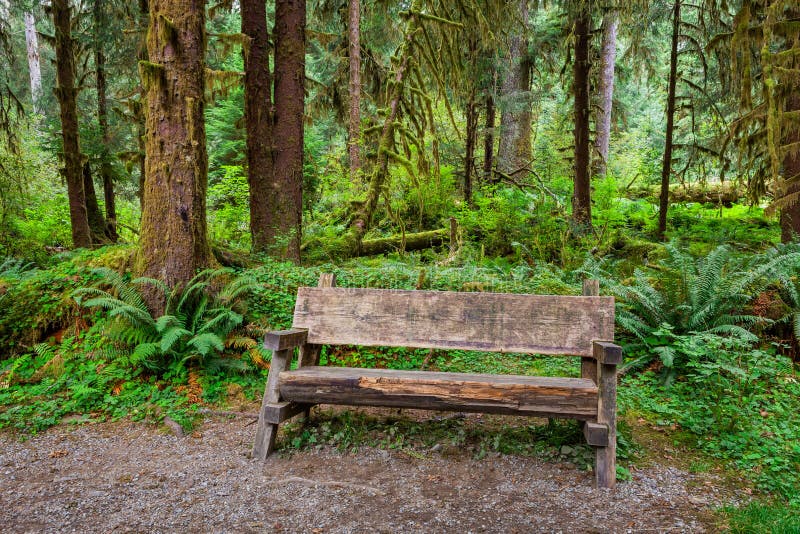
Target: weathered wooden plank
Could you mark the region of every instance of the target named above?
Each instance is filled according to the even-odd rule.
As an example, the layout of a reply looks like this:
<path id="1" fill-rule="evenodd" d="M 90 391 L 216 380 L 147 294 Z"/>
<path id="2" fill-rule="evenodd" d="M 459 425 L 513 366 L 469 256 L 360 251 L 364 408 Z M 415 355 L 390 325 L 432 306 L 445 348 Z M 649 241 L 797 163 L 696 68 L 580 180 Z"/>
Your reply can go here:
<path id="1" fill-rule="evenodd" d="M 550 354 L 568 354 L 592 357 L 592 340 L 614 340 L 614 306 L 612 297 L 557 296 L 486 293 L 470 293 L 339 288 L 305 288 L 299 288 L 294 318 L 294 327 L 309 329 L 308 342 L 316 344 L 350 344 L 366 346 L 394 346 Z"/>
<path id="2" fill-rule="evenodd" d="M 594 357 L 599 364 L 618 365 L 622 363 L 623 357 L 622 348 L 616 344 L 605 342 L 595 341 L 593 344 Z"/>
<path id="3" fill-rule="evenodd" d="M 439 410 L 466 411 L 518 415 L 554 416 L 588 420 L 594 420 L 597 415 L 597 387 L 592 381 L 576 378 L 562 378 L 391 370 L 323 367 L 307 367 L 281 373 L 279 387 L 282 399 L 298 402 L 398 407 Z"/>
<path id="4" fill-rule="evenodd" d="M 271 363 L 264 395 L 262 399 L 262 407 L 259 413 L 259 418 L 253 450 L 253 457 L 262 460 L 266 460 L 273 450 L 278 429 L 278 425 L 266 420 L 266 407 L 279 401 L 280 397 L 278 386 L 280 373 L 288 368 L 291 361 L 291 349 L 286 349 L 273 352 Z"/>
<path id="5" fill-rule="evenodd" d="M 268 423 L 275 424 L 281 423 L 309 409 L 310 405 L 285 401 L 283 402 L 264 404 L 262 408 L 264 420 Z"/>
<path id="6" fill-rule="evenodd" d="M 583 434 L 589 445 L 596 446 L 606 446 L 608 438 L 608 427 L 604 424 L 589 422 L 583 422 Z"/>
<path id="7" fill-rule="evenodd" d="M 598 409 L 597 422 L 606 425 L 608 429 L 607 442 L 602 446 L 598 446 L 595 451 L 595 466 L 596 484 L 598 488 L 614 488 L 616 483 L 616 393 L 617 369 L 616 365 L 598 364 Z"/>
<path id="8" fill-rule="evenodd" d="M 581 357 L 581 378 L 590 379 L 594 382 L 597 383 L 597 361 L 592 357 Z M 583 279 L 582 294 L 584 296 L 599 296 L 599 281 L 595 279 Z"/>
<path id="9" fill-rule="evenodd" d="M 303 345 L 306 341 L 308 330 L 301 328 L 291 328 L 293 329 L 266 332 L 265 336 L 264 345 L 265 349 L 275 351 L 295 348 Z"/>

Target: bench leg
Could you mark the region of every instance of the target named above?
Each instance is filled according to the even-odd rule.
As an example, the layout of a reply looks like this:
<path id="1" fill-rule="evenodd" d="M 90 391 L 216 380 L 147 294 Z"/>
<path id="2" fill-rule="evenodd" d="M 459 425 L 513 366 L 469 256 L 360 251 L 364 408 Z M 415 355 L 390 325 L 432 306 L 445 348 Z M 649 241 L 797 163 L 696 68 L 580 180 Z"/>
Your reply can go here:
<path id="1" fill-rule="evenodd" d="M 315 366 L 319 365 L 320 354 L 322 346 L 315 344 L 305 344 L 299 348 L 298 363 L 298 368 L 309 366 Z M 303 411 L 303 418 L 304 424 L 310 420 L 311 405 Z"/>
<path id="2" fill-rule="evenodd" d="M 595 463 L 596 484 L 598 488 L 614 488 L 616 481 L 616 388 L 617 372 L 616 365 L 597 364 L 598 376 L 598 423 L 604 424 L 608 427 L 607 441 L 606 445 L 597 447 L 595 451 L 596 456 Z"/>
<path id="3" fill-rule="evenodd" d="M 252 456 L 263 461 L 273 452 L 279 424 L 268 423 L 265 416 L 265 411 L 266 405 L 276 403 L 280 400 L 279 385 L 279 374 L 287 369 L 291 360 L 292 349 L 273 351 L 269 373 L 264 395 L 262 401 L 262 409 L 260 410 L 258 423 Z"/>

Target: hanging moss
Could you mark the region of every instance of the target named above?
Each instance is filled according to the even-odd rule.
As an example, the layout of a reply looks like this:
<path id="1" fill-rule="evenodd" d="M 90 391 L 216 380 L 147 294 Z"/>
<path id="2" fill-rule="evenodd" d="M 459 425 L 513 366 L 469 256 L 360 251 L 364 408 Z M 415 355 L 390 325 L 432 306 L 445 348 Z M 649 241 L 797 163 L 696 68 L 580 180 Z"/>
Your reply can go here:
<path id="1" fill-rule="evenodd" d="M 139 61 L 138 65 L 140 77 L 143 85 L 146 90 L 148 90 L 152 87 L 159 88 L 162 86 L 164 78 L 164 67 L 163 65 L 147 61 Z"/>

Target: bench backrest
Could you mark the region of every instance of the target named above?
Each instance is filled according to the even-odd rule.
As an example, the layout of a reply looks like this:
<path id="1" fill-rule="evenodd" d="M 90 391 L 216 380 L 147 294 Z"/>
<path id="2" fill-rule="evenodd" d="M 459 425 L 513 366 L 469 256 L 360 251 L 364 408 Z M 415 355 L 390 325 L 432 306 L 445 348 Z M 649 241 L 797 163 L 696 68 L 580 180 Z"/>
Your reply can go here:
<path id="1" fill-rule="evenodd" d="M 298 289 L 293 326 L 308 329 L 308 342 L 314 344 L 412 347 L 421 348 L 476 350 L 482 351 L 592 356 L 592 341 L 614 341 L 614 297 L 543 295 L 392 290 L 324 287 L 302 287 Z"/>

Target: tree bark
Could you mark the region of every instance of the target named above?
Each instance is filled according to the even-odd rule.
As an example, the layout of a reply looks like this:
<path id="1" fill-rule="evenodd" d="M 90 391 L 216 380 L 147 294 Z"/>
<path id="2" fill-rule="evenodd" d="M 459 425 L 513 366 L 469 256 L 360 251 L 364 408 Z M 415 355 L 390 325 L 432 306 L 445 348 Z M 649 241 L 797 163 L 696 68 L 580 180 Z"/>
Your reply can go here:
<path id="1" fill-rule="evenodd" d="M 59 103 L 62 131 L 64 162 L 64 176 L 67 184 L 73 245 L 75 247 L 91 247 L 91 237 L 86 207 L 83 183 L 82 166 L 79 138 L 77 104 L 76 100 L 78 91 L 74 86 L 75 72 L 73 40 L 71 36 L 71 26 L 72 22 L 68 0 L 53 0 L 52 7 L 55 35 L 56 71 L 57 85 L 55 92 Z"/>
<path id="2" fill-rule="evenodd" d="M 475 150 L 478 139 L 478 104 L 476 100 L 475 90 L 473 89 L 469 96 L 466 106 L 466 131 L 465 150 L 464 173 L 464 200 L 468 205 L 472 205 L 473 195 L 473 171 L 475 168 Z"/>
<path id="3" fill-rule="evenodd" d="M 521 23 L 519 31 L 513 34 L 510 39 L 510 46 L 508 68 L 501 85 L 501 116 L 500 137 L 497 155 L 498 170 L 515 178 L 525 176 L 531 160 L 531 149 L 530 138 L 531 134 L 530 85 L 530 65 L 526 35 L 529 23 L 529 14 L 526 0 L 518 0 L 518 7 Z"/>
<path id="4" fill-rule="evenodd" d="M 589 84 L 590 67 L 589 52 L 591 14 L 586 2 L 577 1 L 575 7 L 574 34 L 575 43 L 574 47 L 573 80 L 574 112 L 574 153 L 575 165 L 574 188 L 572 201 L 573 213 L 572 217 L 578 233 L 584 233 L 591 230 L 591 202 L 589 120 L 590 107 Z"/>
<path id="5" fill-rule="evenodd" d="M 105 221 L 99 207 L 95 191 L 91 168 L 88 161 L 83 164 L 83 171 L 82 171 L 88 221 L 91 233 L 92 243 L 97 244 L 108 242 L 109 239 L 106 232 L 106 226 Z"/>
<path id="6" fill-rule="evenodd" d="M 782 209 L 780 214 L 781 242 L 788 243 L 800 235 L 800 197 L 788 206 Z M 800 150 L 789 151 L 784 157 L 782 163 L 784 179 L 788 180 L 793 178 L 797 180 L 800 175 Z M 800 111 L 800 95 L 795 92 L 787 97 L 785 108 L 787 112 L 795 112 Z M 787 126 L 786 129 L 790 132 L 782 142 L 783 146 L 795 143 L 800 143 L 800 128 Z M 796 181 L 785 190 L 785 195 L 800 195 L 800 182 Z"/>
<path id="7" fill-rule="evenodd" d="M 147 42 L 149 62 L 141 62 L 140 67 L 147 98 L 145 146 L 146 150 L 146 172 L 141 238 L 143 274 L 161 280 L 171 287 L 185 283 L 199 270 L 212 264 L 211 251 L 207 240 L 206 221 L 207 161 L 204 113 L 205 65 L 205 3 L 201 0 L 151 0 L 150 5 L 150 20 Z M 154 291 L 146 296 L 148 305 L 156 315 L 163 312 L 165 303 L 162 297 Z"/>
<path id="8" fill-rule="evenodd" d="M 600 99 L 600 109 L 597 114 L 595 148 L 597 156 L 594 161 L 593 176 L 605 176 L 607 172 L 613 102 L 614 80 L 618 15 L 616 11 L 611 11 L 605 15 L 603 22 L 603 35 L 600 59 L 600 74 L 598 88 Z"/>
<path id="9" fill-rule="evenodd" d="M 484 181 L 492 184 L 493 180 L 494 138 L 494 130 L 496 118 L 496 110 L 492 94 L 488 94 L 485 103 L 485 119 L 484 144 L 484 152 L 483 171 Z"/>
<path id="10" fill-rule="evenodd" d="M 241 0 L 242 33 L 249 38 L 249 46 L 243 51 L 245 71 L 244 85 L 245 99 L 245 123 L 247 134 L 247 155 L 249 195 L 250 225 L 252 240 L 252 248 L 254 252 L 269 252 L 274 233 L 271 229 L 274 190 L 273 143 L 273 131 L 272 80 L 269 62 L 269 36 L 266 17 L 266 6 L 264 0 Z"/>
<path id="11" fill-rule="evenodd" d="M 302 214 L 303 153 L 304 131 L 303 123 L 304 115 L 305 44 L 306 0 L 276 0 L 274 37 L 275 41 L 275 122 L 274 130 L 275 152 L 273 204 L 271 229 L 275 232 L 269 237 L 278 256 L 296 261 L 300 261 L 300 247 Z"/>
<path id="12" fill-rule="evenodd" d="M 29 69 L 30 84 L 32 105 L 34 113 L 39 113 L 38 102 L 41 95 L 41 87 L 42 85 L 38 36 L 35 25 L 35 19 L 32 12 L 27 12 L 24 14 L 25 34 L 27 52 L 27 58 Z"/>
<path id="13" fill-rule="evenodd" d="M 361 167 L 360 146 L 360 128 L 361 118 L 360 114 L 361 84 L 360 72 L 361 66 L 360 41 L 360 0 L 349 0 L 348 7 L 349 60 L 349 132 L 348 147 L 350 174 L 351 181 L 355 182 L 358 178 Z"/>
<path id="14" fill-rule="evenodd" d="M 107 101 L 107 84 L 106 80 L 105 57 L 103 50 L 103 44 L 99 37 L 103 32 L 105 20 L 104 10 L 104 3 L 100 0 L 96 0 L 93 10 L 95 37 L 94 43 L 96 79 L 98 123 L 102 140 L 100 168 L 100 176 L 103 184 L 104 200 L 106 214 L 104 235 L 113 242 L 117 242 L 116 219 L 117 219 L 112 169 L 109 150 L 111 141 L 108 124 Z"/>
<path id="15" fill-rule="evenodd" d="M 680 12 L 681 4 L 680 0 L 676 0 L 674 5 L 670 63 L 670 71 L 668 84 L 667 107 L 667 120 L 665 138 L 665 147 L 662 165 L 661 182 L 661 190 L 659 202 L 659 212 L 657 236 L 660 241 L 665 239 L 669 201 L 669 190 L 671 171 L 673 144 L 673 136 L 677 77 L 678 43 L 680 36 Z"/>

